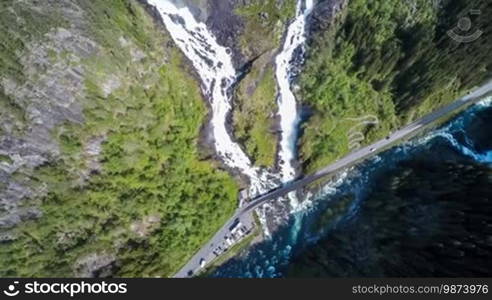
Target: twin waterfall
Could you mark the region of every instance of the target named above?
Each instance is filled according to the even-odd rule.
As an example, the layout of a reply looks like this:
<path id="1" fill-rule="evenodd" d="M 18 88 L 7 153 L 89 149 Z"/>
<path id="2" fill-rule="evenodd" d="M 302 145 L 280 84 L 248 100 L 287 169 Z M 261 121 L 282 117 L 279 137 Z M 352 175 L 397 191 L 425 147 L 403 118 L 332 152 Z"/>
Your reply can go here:
<path id="1" fill-rule="evenodd" d="M 201 79 L 203 92 L 211 103 L 212 113 L 211 122 L 216 152 L 228 167 L 238 170 L 250 179 L 250 195 L 255 196 L 266 192 L 276 187 L 279 182 L 287 182 L 295 178 L 295 168 L 292 163 L 295 158 L 298 124 L 297 103 L 290 86 L 290 82 L 292 67 L 291 63 L 297 49 L 304 50 L 306 20 L 314 5 L 313 0 L 298 0 L 296 18 L 289 26 L 284 40 L 284 44 L 276 59 L 276 77 L 278 88 L 278 111 L 281 121 L 281 136 L 279 153 L 280 173 L 273 173 L 254 166 L 249 158 L 239 145 L 232 139 L 227 129 L 227 117 L 231 110 L 231 87 L 236 82 L 238 74 L 233 65 L 231 50 L 218 44 L 217 40 L 203 22 L 198 22 L 186 6 L 179 7 L 170 0 L 148 0 L 148 3 L 156 7 L 160 14 L 167 29 L 177 45 L 194 66 Z M 289 195 L 291 205 L 296 206 L 295 196 Z"/>

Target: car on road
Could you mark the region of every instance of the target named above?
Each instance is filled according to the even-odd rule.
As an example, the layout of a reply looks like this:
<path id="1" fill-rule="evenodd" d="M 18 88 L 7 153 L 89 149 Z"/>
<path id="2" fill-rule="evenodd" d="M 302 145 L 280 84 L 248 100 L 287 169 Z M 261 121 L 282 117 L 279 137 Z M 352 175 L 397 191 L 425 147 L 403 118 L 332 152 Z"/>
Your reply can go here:
<path id="1" fill-rule="evenodd" d="M 203 258 L 201 258 L 200 261 L 200 266 L 201 268 L 205 267 L 206 263 L 206 260 Z"/>
<path id="2" fill-rule="evenodd" d="M 375 152 L 375 150 L 377 149 L 373 148 L 368 149 L 371 151 L 369 152 Z"/>

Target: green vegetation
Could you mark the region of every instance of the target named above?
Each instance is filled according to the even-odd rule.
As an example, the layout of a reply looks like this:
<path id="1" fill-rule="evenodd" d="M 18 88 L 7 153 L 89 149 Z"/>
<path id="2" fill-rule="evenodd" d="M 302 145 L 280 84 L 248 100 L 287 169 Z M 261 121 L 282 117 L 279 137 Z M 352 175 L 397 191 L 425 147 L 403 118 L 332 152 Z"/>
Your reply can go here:
<path id="1" fill-rule="evenodd" d="M 38 39 L 48 32 L 51 26 L 61 26 L 66 23 L 60 18 L 57 11 L 53 11 L 51 15 L 46 15 L 34 10 L 30 9 L 28 4 L 18 1 L 0 1 L 0 84 L 3 84 L 2 80 L 7 77 L 20 83 L 25 80 L 23 72 L 23 68 L 20 60 L 26 49 L 26 45 L 30 39 Z M 0 89 L 0 120 L 13 125 L 14 134 L 21 133 L 24 128 L 24 109 L 12 101 L 7 97 L 2 89 Z M 19 17 L 31 20 L 19 27 L 16 21 Z M 3 129 L 0 129 L 1 134 Z"/>
<path id="2" fill-rule="evenodd" d="M 7 97 L 1 89 L 0 91 L 0 107 L 3 107 L 0 111 L 0 121 L 7 122 L 12 126 L 12 130 L 15 134 L 19 134 L 24 131 L 25 127 L 25 114 L 24 109 L 11 100 L 8 96 Z M 0 134 L 2 133 L 0 127 Z"/>
<path id="3" fill-rule="evenodd" d="M 361 144 L 367 144 L 384 136 L 393 129 L 406 123 L 453 100 L 466 91 L 491 77 L 492 59 L 489 54 L 492 50 L 491 31 L 492 24 L 487 16 L 492 13 L 490 5 L 484 0 L 469 1 L 461 0 L 451 0 L 438 7 L 432 1 L 420 0 L 392 2 L 388 1 L 354 0 L 349 2 L 346 10 L 327 31 L 317 33 L 311 48 L 306 68 L 301 77 L 301 98 L 313 108 L 314 114 L 304 126 L 304 133 L 301 139 L 300 159 L 308 173 L 343 156 L 353 148 L 357 136 L 355 132 L 363 133 Z M 481 15 L 472 15 L 473 30 L 483 30 L 482 36 L 472 43 L 458 43 L 447 35 L 446 31 L 456 26 L 460 17 L 467 16 L 470 9 L 480 9 Z M 363 121 L 368 119 L 378 120 L 364 125 Z"/>
<path id="4" fill-rule="evenodd" d="M 275 0 L 256 0 L 248 2 L 248 4 L 237 9 L 236 13 L 244 18 L 245 22 L 245 28 L 240 40 L 240 45 L 245 55 L 251 59 L 270 50 L 275 49 L 280 45 L 281 38 L 284 31 L 284 26 L 286 22 L 295 16 L 296 0 L 285 0 L 281 1 Z"/>
<path id="5" fill-rule="evenodd" d="M 11 164 L 13 162 L 10 158 L 9 156 L 0 154 L 0 163 L 5 162 L 9 164 Z"/>
<path id="6" fill-rule="evenodd" d="M 351 206 L 355 199 L 354 195 L 345 195 L 335 200 L 333 205 L 329 206 L 318 218 L 318 219 L 312 226 L 313 232 L 319 232 L 325 229 L 335 225 L 348 213 Z"/>
<path id="7" fill-rule="evenodd" d="M 257 166 L 271 167 L 274 165 L 277 151 L 277 138 L 272 129 L 273 123 L 273 117 L 276 113 L 276 106 L 271 104 L 276 100 L 276 83 L 273 72 L 273 68 L 269 68 L 260 76 L 260 70 L 256 69 L 240 84 L 234 114 L 234 118 L 235 134 L 239 142 L 246 146 L 246 151 Z M 250 94 L 248 91 L 252 79 L 260 81 L 254 91 Z"/>
<path id="8" fill-rule="evenodd" d="M 274 75 L 274 66 L 273 61 L 275 52 L 281 45 L 281 38 L 284 33 L 287 22 L 295 16 L 296 0 L 286 0 L 282 1 L 272 0 L 255 0 L 237 9 L 236 13 L 244 19 L 245 27 L 240 39 L 240 48 L 246 59 L 252 61 L 250 71 L 240 83 L 236 95 L 236 104 L 234 108 L 234 123 L 235 135 L 244 146 L 246 152 L 259 166 L 270 167 L 274 166 L 277 147 L 277 135 L 273 132 L 275 116 L 277 110 L 276 97 L 276 85 Z"/>
<path id="9" fill-rule="evenodd" d="M 236 205 L 237 185 L 226 172 L 216 170 L 212 162 L 199 160 L 197 140 L 200 128 L 207 112 L 199 91 L 198 83 L 184 71 L 182 56 L 176 48 L 165 46 L 168 41 L 166 34 L 135 1 L 128 0 L 108 1 L 77 1 L 86 14 L 89 36 L 97 41 L 101 48 L 98 54 L 84 59 L 86 94 L 83 100 L 85 120 L 84 124 L 65 123 L 52 132 L 59 142 L 63 155 L 57 160 L 39 168 L 33 176 L 37 181 L 47 183 L 49 192 L 40 204 L 43 215 L 39 220 L 26 222 L 15 228 L 16 239 L 0 246 L 0 276 L 38 276 L 61 277 L 76 274 L 80 260 L 92 254 L 115 257 L 110 266 L 112 276 L 169 276 L 180 268 L 206 240 L 210 238 L 232 213 Z M 102 138 L 99 168 L 88 169 L 90 159 L 85 148 L 98 138 Z M 108 96 L 102 87 L 110 79 L 118 80 L 119 84 Z M 136 62 L 134 52 L 140 50 L 145 55 Z M 122 47 L 122 37 L 129 43 Z"/>

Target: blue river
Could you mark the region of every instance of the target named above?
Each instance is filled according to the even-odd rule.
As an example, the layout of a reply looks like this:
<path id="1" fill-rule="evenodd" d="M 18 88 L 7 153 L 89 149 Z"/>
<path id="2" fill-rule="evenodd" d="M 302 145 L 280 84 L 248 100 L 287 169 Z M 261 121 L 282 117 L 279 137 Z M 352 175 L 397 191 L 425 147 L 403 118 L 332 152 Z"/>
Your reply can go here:
<path id="1" fill-rule="evenodd" d="M 289 222 L 283 226 L 269 238 L 252 246 L 235 258 L 230 260 L 216 270 L 211 277 L 222 277 L 270 278 L 285 277 L 294 260 L 301 258 L 321 241 L 329 237 L 334 228 L 342 228 L 352 220 L 356 220 L 361 214 L 361 204 L 365 201 L 368 194 L 376 190 L 382 184 L 387 173 L 394 172 L 404 163 L 423 157 L 437 162 L 453 160 L 463 162 L 471 162 L 490 167 L 492 163 L 492 100 L 488 98 L 469 108 L 440 127 L 415 138 L 405 143 L 390 149 L 348 171 L 345 177 L 337 185 L 327 189 L 325 193 L 313 197 L 311 205 L 306 209 L 292 215 Z M 353 197 L 341 214 L 327 222 L 319 222 L 327 209 L 333 209 L 333 202 L 350 193 Z M 343 257 L 334 259 L 343 260 Z"/>

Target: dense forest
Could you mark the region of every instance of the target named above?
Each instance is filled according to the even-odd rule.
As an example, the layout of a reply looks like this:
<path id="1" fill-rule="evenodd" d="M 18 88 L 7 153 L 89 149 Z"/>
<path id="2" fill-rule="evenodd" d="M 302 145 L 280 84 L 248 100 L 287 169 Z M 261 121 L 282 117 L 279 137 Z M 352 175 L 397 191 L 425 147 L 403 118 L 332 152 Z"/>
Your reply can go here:
<path id="1" fill-rule="evenodd" d="M 400 1 L 350 0 L 343 12 L 324 30 L 315 32 L 311 38 L 309 54 L 306 67 L 299 81 L 301 87 L 300 98 L 312 108 L 313 116 L 304 124 L 301 142 L 300 157 L 306 171 L 311 172 L 344 155 L 349 151 L 382 137 L 392 130 L 438 107 L 455 99 L 471 88 L 481 84 L 492 76 L 492 23 L 490 17 L 492 13 L 492 2 L 485 0 L 454 0 L 434 1 L 422 0 Z"/>
<path id="2" fill-rule="evenodd" d="M 492 171 L 488 166 L 478 165 L 470 161 L 460 161 L 452 160 L 444 162 L 421 158 L 401 163 L 398 169 L 389 174 L 382 174 L 373 181 L 378 184 L 363 200 L 356 217 L 345 221 L 330 230 L 322 241 L 305 252 L 291 263 L 286 277 L 422 277 L 433 276 L 437 277 L 490 276 L 492 268 L 490 257 L 492 253 L 492 214 Z M 344 195 L 325 212 L 326 216 L 319 221 L 325 223 L 337 216 L 343 216 L 354 199 L 351 195 Z M 318 224 L 324 228 L 327 224 Z"/>
<path id="3" fill-rule="evenodd" d="M 135 276 L 145 277 L 168 276 L 177 271 L 232 214 L 237 204 L 238 184 L 199 144 L 208 112 L 196 75 L 163 26 L 152 17 L 152 11 L 140 0 L 73 0 L 27 1 L 3 0 L 0 6 L 0 277 Z M 299 80 L 299 99 L 310 108 L 311 116 L 304 125 L 299 154 L 305 170 L 309 172 L 345 154 L 359 145 L 384 136 L 393 129 L 449 101 L 491 76 L 492 3 L 486 0 L 398 1 L 351 0 L 327 30 L 312 32 L 306 66 Z M 412 219 L 403 195 L 411 189 L 430 194 L 418 200 L 421 206 L 443 217 L 445 222 L 425 229 L 425 236 L 432 236 L 437 242 L 428 246 L 429 257 L 412 257 L 408 249 L 400 254 L 398 244 L 390 243 L 380 253 L 394 253 L 396 262 L 418 264 L 446 248 L 443 260 L 453 268 L 456 259 L 473 250 L 478 257 L 491 246 L 481 232 L 465 239 L 478 225 L 473 203 L 490 210 L 486 186 L 490 186 L 490 172 L 479 166 L 466 167 L 459 164 L 433 165 L 429 162 L 418 166 L 405 166 L 416 180 L 395 173 L 393 184 L 372 195 L 372 205 L 386 201 L 381 192 L 395 199 L 394 205 L 369 208 L 379 223 L 399 216 L 394 209 L 409 214 L 395 221 L 402 225 L 365 238 L 384 239 L 383 235 L 396 240 Z M 271 167 L 275 165 L 278 132 L 276 126 L 276 88 L 273 62 L 286 26 L 295 13 L 295 0 L 238 1 L 233 13 L 241 22 L 243 31 L 234 33 L 244 64 L 236 90 L 231 118 L 231 131 L 257 165 Z M 462 21 L 460 36 L 479 33 L 472 41 L 461 42 L 447 34 L 467 15 L 471 24 Z M 426 270 L 422 267 L 413 273 L 453 274 L 454 269 Z M 341 214 L 352 199 L 349 194 L 334 211 Z M 301 261 L 292 273 L 304 273 L 303 266 L 311 266 L 314 261 Z M 338 274 L 337 265 L 327 267 L 321 258 L 324 273 Z M 397 275 L 389 265 L 372 273 Z M 349 234 L 336 236 L 340 241 L 366 232 L 355 230 Z M 420 236 L 405 246 L 421 249 Z M 429 187 L 423 177 L 442 176 Z M 479 261 L 474 272 L 481 274 L 487 262 Z M 449 229 L 454 233 L 453 240 L 440 240 Z M 458 197 L 470 197 L 470 203 L 458 203 Z M 446 185 L 452 186 L 453 190 L 438 190 Z M 317 249 L 311 256 L 318 259 Z"/>
<path id="4" fill-rule="evenodd" d="M 237 185 L 227 173 L 218 169 L 214 162 L 202 159 L 197 142 L 207 111 L 196 80 L 190 75 L 182 56 L 161 25 L 157 25 L 142 5 L 133 0 L 97 1 L 2 1 L 0 5 L 0 83 L 0 127 L 0 168 L 0 276 L 26 277 L 103 276 L 170 276 L 232 215 L 237 202 Z"/>

